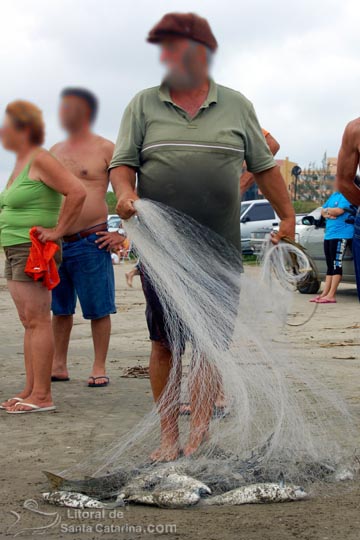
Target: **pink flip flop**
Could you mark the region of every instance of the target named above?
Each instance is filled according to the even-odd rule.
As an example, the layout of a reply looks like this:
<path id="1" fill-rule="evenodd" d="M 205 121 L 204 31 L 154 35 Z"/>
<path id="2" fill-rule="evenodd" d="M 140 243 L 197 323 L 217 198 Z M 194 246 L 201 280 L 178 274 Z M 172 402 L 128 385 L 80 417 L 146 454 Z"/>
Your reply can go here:
<path id="1" fill-rule="evenodd" d="M 321 304 L 333 304 L 338 302 L 335 300 L 331 300 L 320 298 L 322 299 L 316 300 L 315 301 L 316 303 Z"/>
<path id="2" fill-rule="evenodd" d="M 318 302 L 318 300 L 322 297 L 318 296 L 314 298 L 309 300 L 309 302 L 313 303 Z"/>

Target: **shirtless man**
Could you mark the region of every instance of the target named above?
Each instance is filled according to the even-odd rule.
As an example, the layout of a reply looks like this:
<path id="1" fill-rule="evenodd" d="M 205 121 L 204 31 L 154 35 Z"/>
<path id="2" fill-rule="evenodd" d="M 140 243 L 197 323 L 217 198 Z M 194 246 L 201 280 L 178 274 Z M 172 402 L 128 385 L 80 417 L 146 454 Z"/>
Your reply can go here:
<path id="1" fill-rule="evenodd" d="M 339 190 L 352 204 L 360 207 L 360 185 L 359 178 L 355 176 L 360 163 L 360 117 L 349 123 L 345 129 L 338 158 L 337 169 L 337 182 Z M 358 294 L 360 301 L 360 213 L 358 210 L 355 222 L 355 228 L 352 247 L 356 277 Z"/>
<path id="2" fill-rule="evenodd" d="M 107 170 L 112 156 L 114 146 L 112 142 L 91 132 L 91 125 L 95 119 L 97 110 L 97 99 L 92 93 L 84 89 L 68 88 L 61 93 L 60 118 L 61 125 L 69 135 L 65 141 L 54 145 L 51 151 L 65 167 L 83 182 L 87 192 L 85 203 L 77 219 L 66 232 L 63 238 L 63 261 L 59 270 L 61 282 L 53 291 L 52 309 L 53 313 L 53 327 L 55 338 L 55 352 L 52 375 L 52 381 L 68 381 L 67 356 L 77 297 L 79 299 L 84 319 L 90 319 L 94 348 L 94 362 L 87 386 L 100 387 L 109 385 L 109 379 L 106 375 L 105 364 L 110 338 L 111 327 L 110 314 L 116 312 L 115 299 L 114 275 L 110 251 L 120 246 L 124 239 L 118 232 L 107 232 L 107 220 L 108 210 L 105 198 L 109 183 Z"/>

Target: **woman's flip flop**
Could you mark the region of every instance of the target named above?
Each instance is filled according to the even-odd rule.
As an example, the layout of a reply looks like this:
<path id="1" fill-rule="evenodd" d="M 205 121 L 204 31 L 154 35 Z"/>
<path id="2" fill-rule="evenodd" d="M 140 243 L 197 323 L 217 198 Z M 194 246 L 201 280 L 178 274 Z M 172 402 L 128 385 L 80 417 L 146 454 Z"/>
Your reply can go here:
<path id="1" fill-rule="evenodd" d="M 14 398 L 10 398 L 6 401 L 11 401 L 22 402 L 23 400 L 23 398 L 17 397 L 12 397 Z M 3 406 L 1 405 L 0 404 L 0 409 L 5 410 L 8 408 Z"/>
<path id="2" fill-rule="evenodd" d="M 19 402 L 15 404 L 15 409 L 19 405 L 23 405 L 30 408 L 29 409 L 29 410 L 12 410 L 14 411 L 7 410 L 6 412 L 9 414 L 24 414 L 29 413 L 46 412 L 50 412 L 56 410 L 56 406 L 42 407 L 38 406 L 34 404 Z"/>

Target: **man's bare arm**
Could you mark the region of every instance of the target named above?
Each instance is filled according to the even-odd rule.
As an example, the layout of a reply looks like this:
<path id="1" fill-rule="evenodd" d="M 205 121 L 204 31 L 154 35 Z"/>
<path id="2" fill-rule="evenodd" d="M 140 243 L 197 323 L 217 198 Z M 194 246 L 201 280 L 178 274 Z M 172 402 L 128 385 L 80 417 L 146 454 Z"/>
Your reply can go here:
<path id="1" fill-rule="evenodd" d="M 128 219 L 135 213 L 134 202 L 138 197 L 136 193 L 136 169 L 124 165 L 111 169 L 110 174 L 110 181 L 118 201 L 117 204 L 116 210 L 120 217 L 124 219 Z"/>
<path id="2" fill-rule="evenodd" d="M 338 156 L 337 171 L 337 179 L 340 192 L 354 205 L 359 206 L 360 204 L 360 190 L 354 185 L 354 181 L 359 163 L 360 129 L 360 118 L 349 123 L 345 129 L 343 136 L 342 143 Z"/>
<path id="3" fill-rule="evenodd" d="M 287 237 L 294 238 L 295 230 L 295 214 L 285 182 L 281 174 L 278 166 L 277 166 L 260 173 L 254 174 L 254 178 L 261 191 L 271 204 L 281 220 L 279 231 L 275 238 L 275 242 L 283 237 Z"/>
<path id="4" fill-rule="evenodd" d="M 115 146 L 113 142 L 107 139 L 104 139 L 103 142 L 103 147 L 104 155 L 107 166 L 109 166 L 113 155 L 114 149 Z"/>
<path id="5" fill-rule="evenodd" d="M 253 174 L 247 171 L 245 171 L 240 179 L 240 190 L 241 196 L 254 184 L 255 180 Z M 265 139 L 273 156 L 277 154 L 280 148 L 280 145 L 276 139 L 269 133 L 265 137 Z"/>

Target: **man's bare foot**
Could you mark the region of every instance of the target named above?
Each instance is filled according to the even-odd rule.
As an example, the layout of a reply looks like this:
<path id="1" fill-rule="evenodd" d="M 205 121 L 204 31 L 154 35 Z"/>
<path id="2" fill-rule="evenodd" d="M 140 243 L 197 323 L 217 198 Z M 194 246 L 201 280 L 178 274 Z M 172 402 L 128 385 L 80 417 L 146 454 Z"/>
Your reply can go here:
<path id="1" fill-rule="evenodd" d="M 101 386 L 106 385 L 106 387 L 109 383 L 109 379 L 106 375 L 105 367 L 98 368 L 95 366 L 93 366 L 93 369 L 88 379 L 88 384 L 94 385 L 96 386 L 103 385 Z"/>
<path id="2" fill-rule="evenodd" d="M 69 380 L 69 373 L 66 364 L 65 365 L 61 364 L 55 365 L 57 364 L 53 363 L 52 372 L 51 377 L 52 375 L 53 380 Z"/>
<path id="3" fill-rule="evenodd" d="M 151 453 L 150 457 L 151 461 L 156 462 L 170 462 L 178 459 L 180 452 L 179 444 L 177 439 L 173 441 L 163 441 L 158 449 Z"/>
<path id="4" fill-rule="evenodd" d="M 67 369 L 66 371 L 58 372 L 53 372 L 51 376 L 51 380 L 54 382 L 61 381 L 68 381 L 70 380 L 69 375 Z"/>
<path id="5" fill-rule="evenodd" d="M 133 268 L 133 269 L 126 273 L 125 275 L 126 281 L 128 286 L 131 287 L 133 286 L 133 280 L 135 276 L 139 276 L 140 274 L 138 268 Z"/>
<path id="6" fill-rule="evenodd" d="M 198 430 L 194 433 L 190 433 L 188 442 L 184 448 L 183 453 L 186 458 L 192 455 L 197 452 L 201 445 L 207 442 L 210 438 L 209 431 L 209 426 L 204 430 Z"/>
<path id="7" fill-rule="evenodd" d="M 130 287 L 134 286 L 133 285 L 133 281 L 134 275 L 133 271 L 132 271 L 125 273 L 125 277 L 127 285 Z"/>

